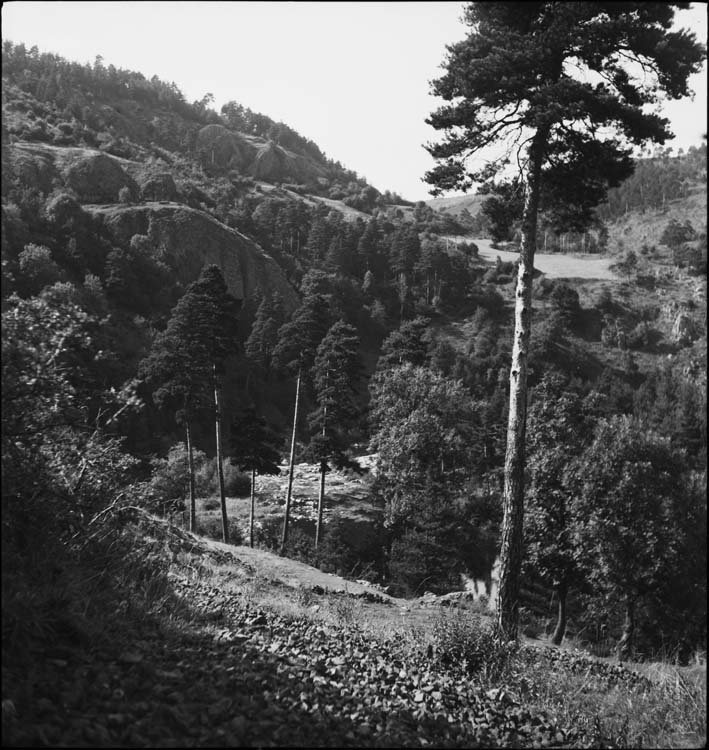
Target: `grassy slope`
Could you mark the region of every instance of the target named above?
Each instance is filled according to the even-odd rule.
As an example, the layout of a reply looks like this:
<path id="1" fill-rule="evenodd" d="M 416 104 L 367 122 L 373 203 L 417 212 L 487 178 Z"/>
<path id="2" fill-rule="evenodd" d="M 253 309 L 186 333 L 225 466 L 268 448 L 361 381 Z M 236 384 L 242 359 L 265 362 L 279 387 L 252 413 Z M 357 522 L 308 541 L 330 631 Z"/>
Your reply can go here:
<path id="1" fill-rule="evenodd" d="M 474 608 L 400 607 L 398 602 L 370 602 L 353 590 L 347 593 L 312 591 L 305 567 L 263 552 L 252 552 L 207 541 L 141 513 L 122 531 L 111 530 L 108 518 L 100 530 L 108 544 L 84 558 L 83 567 L 57 581 L 75 614 L 73 634 L 46 622 L 41 630 L 31 621 L 25 631 L 3 641 L 3 736 L 5 746 L 245 746 L 506 747 L 697 747 L 705 737 L 705 669 L 654 668 L 642 674 L 576 653 L 527 646 L 516 652 L 493 641 Z"/>

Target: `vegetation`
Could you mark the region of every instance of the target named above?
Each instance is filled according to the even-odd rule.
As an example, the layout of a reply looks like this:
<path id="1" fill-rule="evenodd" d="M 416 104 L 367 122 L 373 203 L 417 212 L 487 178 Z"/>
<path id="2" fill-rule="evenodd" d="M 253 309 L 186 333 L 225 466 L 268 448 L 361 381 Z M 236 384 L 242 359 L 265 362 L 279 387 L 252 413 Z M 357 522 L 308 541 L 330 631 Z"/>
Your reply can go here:
<path id="1" fill-rule="evenodd" d="M 520 186 L 489 182 L 491 204 L 457 216 L 375 190 L 286 125 L 232 102 L 217 114 L 208 95 L 189 105 L 175 86 L 103 64 L 80 65 L 8 42 L 3 44 L 2 218 L 2 469 L 3 737 L 8 745 L 297 744 L 483 746 L 694 746 L 705 740 L 706 558 L 706 147 L 673 157 L 661 152 L 641 161 L 596 210 L 582 202 L 583 231 L 554 184 L 541 194 L 536 246 L 565 251 L 605 247 L 617 270 L 606 279 L 530 277 L 535 326 L 528 357 L 529 408 L 524 560 L 519 587 L 520 628 L 528 638 L 564 641 L 565 650 L 500 637 L 490 609 L 500 537 L 517 263 L 483 258 L 491 232 L 501 242 L 521 239 Z M 618 650 L 624 666 L 590 657 Z M 612 184 L 623 169 L 600 176 Z"/>
<path id="2" fill-rule="evenodd" d="M 688 75 L 698 71 L 706 52 L 690 31 L 670 32 L 675 9 L 670 6 L 652 8 L 643 4 L 606 8 L 585 4 L 549 7 L 517 4 L 469 4 L 464 18 L 471 31 L 465 40 L 450 48 L 444 76 L 433 83 L 433 92 L 449 102 L 431 115 L 428 123 L 445 133 L 444 141 L 428 148 L 439 164 L 425 176 L 438 195 L 443 189 L 470 187 L 474 182 L 493 177 L 510 162 L 509 152 L 475 174 L 466 173 L 465 159 L 488 146 L 511 138 L 517 145 L 517 160 L 526 162 L 523 169 L 524 200 L 515 314 L 515 336 L 512 357 L 502 539 L 501 576 L 498 598 L 499 625 L 509 637 L 517 637 L 519 576 L 522 560 L 527 374 L 533 276 L 539 206 L 542 200 L 558 221 L 576 228 L 587 226 L 609 186 L 616 186 L 633 172 L 630 150 L 617 139 L 598 137 L 599 128 L 612 127 L 617 135 L 633 143 L 664 142 L 670 135 L 667 119 L 643 111 L 643 106 L 654 101 L 658 90 L 674 100 L 686 95 Z M 604 82 L 596 86 L 570 72 L 580 66 L 583 71 L 598 74 Z M 651 81 L 646 81 L 646 70 L 652 71 Z"/>

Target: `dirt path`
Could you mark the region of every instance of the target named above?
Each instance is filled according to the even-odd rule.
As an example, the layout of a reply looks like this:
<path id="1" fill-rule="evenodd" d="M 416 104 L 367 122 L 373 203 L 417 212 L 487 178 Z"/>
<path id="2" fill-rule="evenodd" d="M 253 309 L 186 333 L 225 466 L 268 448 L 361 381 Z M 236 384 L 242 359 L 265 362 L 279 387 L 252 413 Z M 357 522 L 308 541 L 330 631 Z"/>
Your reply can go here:
<path id="1" fill-rule="evenodd" d="M 274 553 L 262 549 L 230 545 L 210 539 L 202 538 L 203 543 L 208 547 L 228 553 L 241 562 L 252 567 L 256 575 L 282 583 L 293 588 L 305 587 L 311 589 L 317 585 L 327 592 L 344 592 L 357 596 L 367 592 L 375 594 L 390 603 L 404 605 L 406 600 L 394 598 L 384 593 L 374 586 L 362 584 L 342 578 L 334 574 L 326 573 L 299 561 L 278 556 Z"/>

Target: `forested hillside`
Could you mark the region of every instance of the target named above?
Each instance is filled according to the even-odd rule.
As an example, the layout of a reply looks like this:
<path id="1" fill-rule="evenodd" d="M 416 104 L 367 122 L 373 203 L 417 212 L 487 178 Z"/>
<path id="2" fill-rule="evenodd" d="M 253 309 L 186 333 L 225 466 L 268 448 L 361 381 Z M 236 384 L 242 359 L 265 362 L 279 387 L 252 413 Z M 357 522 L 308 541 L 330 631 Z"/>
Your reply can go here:
<path id="1" fill-rule="evenodd" d="M 475 238 L 490 237 L 512 249 L 520 235 L 512 192 L 488 214 L 454 213 L 378 191 L 291 128 L 233 102 L 214 112 L 210 97 L 188 104 L 176 85 L 104 64 L 82 65 L 7 41 L 3 42 L 2 215 L 3 634 L 30 652 L 35 638 L 81 637 L 88 615 L 80 613 L 82 564 L 96 571 L 111 538 L 132 556 L 124 530 L 137 512 L 149 511 L 226 542 L 255 544 L 321 568 L 368 578 L 401 598 L 459 590 L 465 577 L 489 580 L 498 549 L 516 265 L 479 258 Z M 706 640 L 706 145 L 681 156 L 645 159 L 596 211 L 593 230 L 574 233 L 551 214 L 539 223 L 539 249 L 603 254 L 612 260 L 616 280 L 535 278 L 529 403 L 530 487 L 523 621 L 533 631 L 552 634 L 560 574 L 569 597 L 568 630 L 605 655 L 622 635 L 627 592 L 636 595 L 635 655 L 673 654 L 686 663 Z M 365 522 L 355 526 L 327 500 L 333 470 L 360 483 Z M 306 461 L 316 467 L 318 508 L 305 519 L 291 493 L 293 464 Z M 288 471 L 288 496 L 278 499 L 278 515 L 260 514 L 257 477 Z M 229 517 L 227 499 L 251 494 L 251 519 Z M 357 462 L 363 454 L 375 454 L 373 473 Z M 104 570 L 110 591 L 126 582 Z M 553 503 L 575 500 L 566 517 Z"/>

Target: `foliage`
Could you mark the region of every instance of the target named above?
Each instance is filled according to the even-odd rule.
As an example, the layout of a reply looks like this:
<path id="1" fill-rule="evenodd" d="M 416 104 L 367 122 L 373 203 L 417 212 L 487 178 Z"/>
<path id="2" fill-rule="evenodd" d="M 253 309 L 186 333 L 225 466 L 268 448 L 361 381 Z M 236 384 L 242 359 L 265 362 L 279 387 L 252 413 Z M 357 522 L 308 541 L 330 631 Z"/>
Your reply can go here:
<path id="1" fill-rule="evenodd" d="M 629 418 L 618 416 L 598 423 L 593 443 L 570 468 L 573 485 L 576 489 L 574 512 L 579 520 L 572 537 L 589 582 L 600 590 L 625 601 L 629 610 L 624 645 L 632 649 L 632 608 L 683 565 L 684 541 L 691 528 L 686 525 L 691 503 L 686 480 L 680 472 L 685 458 L 671 447 L 670 443 Z"/>
<path id="2" fill-rule="evenodd" d="M 432 512 L 449 502 L 459 490 L 470 472 L 471 456 L 472 401 L 459 382 L 450 380 L 435 372 L 408 364 L 378 373 L 372 384 L 372 399 L 370 411 L 371 429 L 370 450 L 378 452 L 376 487 L 385 499 L 385 516 L 388 524 L 407 524 L 421 513 Z"/>
<path id="3" fill-rule="evenodd" d="M 279 437 L 257 413 L 254 407 L 247 407 L 238 414 L 232 423 L 230 443 L 231 447 L 231 462 L 243 471 L 274 475 L 279 473 L 280 453 L 278 449 L 281 441 Z"/>

